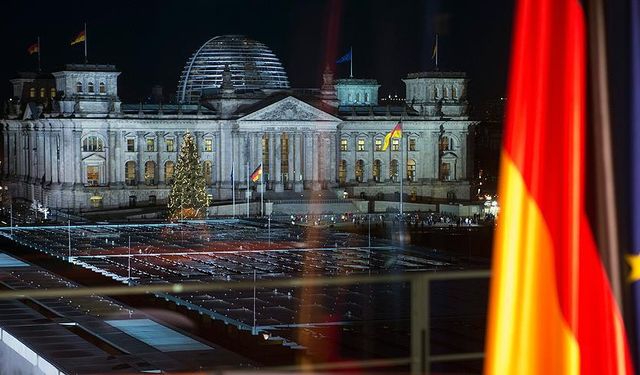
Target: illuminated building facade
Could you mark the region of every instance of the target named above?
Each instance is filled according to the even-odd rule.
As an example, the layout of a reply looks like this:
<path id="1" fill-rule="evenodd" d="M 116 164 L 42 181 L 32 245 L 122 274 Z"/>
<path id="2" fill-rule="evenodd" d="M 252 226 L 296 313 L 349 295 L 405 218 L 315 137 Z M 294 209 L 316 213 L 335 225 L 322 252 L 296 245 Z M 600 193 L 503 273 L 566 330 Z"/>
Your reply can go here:
<path id="1" fill-rule="evenodd" d="M 378 103 L 378 82 L 370 79 L 333 79 L 333 73 L 325 71 L 321 89 L 291 89 L 285 71 L 276 56 L 263 44 L 238 35 L 212 38 L 189 58 L 179 79 L 176 104 L 123 104 L 118 97 L 118 72 L 113 65 L 67 65 L 65 69 L 37 79 L 27 76 L 13 80 L 14 98 L 1 121 L 4 149 L 1 172 L 15 197 L 43 201 L 50 207 L 84 209 L 159 204 L 166 200 L 183 135 L 187 131 L 194 133 L 212 199 L 231 199 L 232 190 L 232 170 L 238 200 L 245 197 L 248 176 L 257 165 L 263 163 L 267 195 L 273 198 L 300 197 L 304 193 L 325 191 L 330 195 L 344 190 L 354 197 L 372 196 L 392 198 L 398 194 L 400 173 L 406 180 L 404 193 L 410 197 L 430 197 L 438 199 L 468 199 L 472 163 L 469 130 L 476 123 L 468 119 L 466 98 L 467 80 L 463 73 L 430 72 L 411 74 L 404 80 L 407 88 L 406 105 L 382 106 Z M 383 136 L 401 119 L 404 127 L 402 142 L 394 140 L 388 150 L 382 151 Z M 256 183 L 249 183 L 249 189 L 256 198 Z M 45 95 L 40 98 L 38 82 L 45 88 Z"/>

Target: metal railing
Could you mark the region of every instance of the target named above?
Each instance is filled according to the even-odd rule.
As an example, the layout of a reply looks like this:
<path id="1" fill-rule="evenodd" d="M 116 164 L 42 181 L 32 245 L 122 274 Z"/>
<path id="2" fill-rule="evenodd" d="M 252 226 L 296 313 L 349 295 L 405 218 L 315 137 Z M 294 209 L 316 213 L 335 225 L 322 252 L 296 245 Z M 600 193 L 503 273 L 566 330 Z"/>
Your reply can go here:
<path id="1" fill-rule="evenodd" d="M 145 285 L 92 287 L 19 290 L 0 290 L 0 300 L 6 300 L 26 298 L 51 298 L 89 296 L 95 295 L 114 296 L 144 294 L 206 292 L 252 289 L 256 287 L 265 288 L 293 288 L 323 286 L 338 286 L 403 282 L 411 283 L 411 356 L 407 358 L 398 358 L 305 365 L 302 369 L 325 370 L 356 368 L 390 367 L 410 364 L 412 374 L 431 374 L 431 364 L 441 362 L 456 362 L 472 360 L 480 360 L 484 358 L 484 352 L 452 353 L 432 356 L 430 341 L 430 282 L 477 279 L 485 279 L 490 277 L 490 270 L 463 271 L 431 272 L 378 275 L 373 276 L 361 275 L 270 280 L 253 281 L 192 283 L 158 284 Z M 302 368 L 297 366 L 275 367 L 279 371 L 298 371 Z"/>

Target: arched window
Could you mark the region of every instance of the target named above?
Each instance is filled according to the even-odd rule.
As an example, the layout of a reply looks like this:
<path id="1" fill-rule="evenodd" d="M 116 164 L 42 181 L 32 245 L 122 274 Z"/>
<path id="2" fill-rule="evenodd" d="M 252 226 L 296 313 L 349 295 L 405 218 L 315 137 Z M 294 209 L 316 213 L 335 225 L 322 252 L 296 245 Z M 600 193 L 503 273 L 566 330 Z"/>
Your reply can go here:
<path id="1" fill-rule="evenodd" d="M 369 95 L 370 94 L 366 93 L 364 95 L 364 102 L 368 104 L 369 102 Z"/>
<path id="2" fill-rule="evenodd" d="M 364 161 L 362 160 L 357 160 L 355 166 L 355 174 L 356 180 L 357 182 L 361 182 L 363 181 L 364 165 Z"/>
<path id="3" fill-rule="evenodd" d="M 83 86 L 81 82 L 77 82 L 76 85 L 76 92 L 78 93 L 82 93 L 83 91 Z"/>
<path id="4" fill-rule="evenodd" d="M 375 182 L 380 182 L 381 172 L 381 161 L 379 160 L 375 160 L 373 164 L 373 178 Z"/>
<path id="5" fill-rule="evenodd" d="M 360 93 L 356 93 L 355 100 L 356 103 L 359 103 L 360 101 Z"/>
<path id="6" fill-rule="evenodd" d="M 269 136 L 265 134 L 262 138 L 261 143 L 262 141 L 262 168 L 263 174 L 262 178 L 265 180 L 268 180 L 270 171 L 269 168 L 270 161 L 269 156 Z"/>
<path id="7" fill-rule="evenodd" d="M 390 175 L 390 179 L 393 181 L 397 181 L 398 175 L 398 160 L 396 159 L 392 159 L 390 165 L 390 169 L 389 171 Z"/>
<path id="8" fill-rule="evenodd" d="M 165 164 L 164 170 L 165 180 L 166 183 L 171 183 L 173 182 L 174 174 L 174 169 L 175 165 L 173 161 L 167 161 Z"/>
<path id="9" fill-rule="evenodd" d="M 82 143 L 82 151 L 87 152 L 102 152 L 103 150 L 103 143 L 102 139 L 96 136 L 89 136 L 85 138 L 84 139 Z"/>
<path id="10" fill-rule="evenodd" d="M 433 88 L 433 99 L 436 100 L 438 99 L 438 89 L 435 85 Z"/>
<path id="11" fill-rule="evenodd" d="M 443 89 L 443 96 L 444 98 L 448 98 L 448 90 L 446 86 L 444 86 Z"/>
<path id="12" fill-rule="evenodd" d="M 89 82 L 88 85 L 88 93 L 94 93 L 94 84 L 93 82 Z"/>
<path id="13" fill-rule="evenodd" d="M 127 161 L 125 165 L 125 181 L 126 185 L 135 185 L 136 179 L 136 163 L 133 161 Z"/>
<path id="14" fill-rule="evenodd" d="M 212 162 L 208 160 L 207 160 L 203 162 L 203 171 L 205 179 L 207 185 L 211 185 L 213 181 L 212 178 Z"/>
<path id="15" fill-rule="evenodd" d="M 29 89 L 29 97 L 31 98 L 35 98 L 36 94 L 36 89 L 33 87 Z"/>
<path id="16" fill-rule="evenodd" d="M 407 170 L 406 174 L 408 182 L 409 181 L 415 181 L 416 167 L 416 161 L 410 158 L 407 162 L 407 167 L 406 165 Z"/>
<path id="17" fill-rule="evenodd" d="M 155 181 L 156 165 L 154 161 L 147 161 L 145 164 L 145 168 L 144 175 L 145 185 L 155 185 Z"/>
<path id="18" fill-rule="evenodd" d="M 452 99 L 457 99 L 457 91 L 455 86 L 452 86 L 451 92 L 452 94 Z"/>
<path id="19" fill-rule="evenodd" d="M 50 91 L 50 96 L 51 98 L 55 98 L 57 94 L 56 88 L 51 88 Z"/>
<path id="20" fill-rule="evenodd" d="M 444 137 L 441 137 L 439 147 L 440 152 L 444 152 L 447 151 L 452 150 L 453 146 L 453 141 L 450 137 L 446 136 L 442 136 Z"/>
<path id="21" fill-rule="evenodd" d="M 340 184 L 344 184 L 346 181 L 346 174 L 347 164 L 346 160 L 341 160 L 339 164 L 338 178 Z"/>
<path id="22" fill-rule="evenodd" d="M 40 98 L 44 98 L 46 94 L 46 92 L 45 88 L 40 88 Z"/>
<path id="23" fill-rule="evenodd" d="M 99 93 L 101 94 L 105 94 L 106 92 L 106 87 L 104 82 L 100 82 L 99 85 Z"/>

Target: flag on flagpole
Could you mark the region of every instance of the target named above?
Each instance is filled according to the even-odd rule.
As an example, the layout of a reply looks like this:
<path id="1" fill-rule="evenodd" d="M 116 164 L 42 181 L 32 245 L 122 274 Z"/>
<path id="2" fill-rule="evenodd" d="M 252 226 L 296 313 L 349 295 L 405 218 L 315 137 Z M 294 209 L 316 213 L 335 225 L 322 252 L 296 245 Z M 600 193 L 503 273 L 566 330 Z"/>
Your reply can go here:
<path id="1" fill-rule="evenodd" d="M 438 52 L 438 34 L 436 34 L 435 42 L 433 48 L 432 55 L 432 59 L 435 60 L 437 56 Z"/>
<path id="2" fill-rule="evenodd" d="M 398 139 L 401 138 L 402 134 L 402 123 L 400 120 L 395 126 L 385 137 L 382 149 L 384 151 L 386 151 L 390 144 L 392 138 Z"/>
<path id="3" fill-rule="evenodd" d="M 262 164 L 260 164 L 254 171 L 251 175 L 250 177 L 253 182 L 255 182 L 259 181 L 261 177 L 263 172 L 262 169 Z"/>
<path id="4" fill-rule="evenodd" d="M 592 168 L 585 168 L 586 152 L 586 36 L 584 11 L 580 0 L 518 0 L 516 12 L 506 119 L 501 158 L 499 193 L 501 208 L 494 243 L 486 345 L 485 374 L 633 374 L 623 320 L 595 241 L 586 206 L 585 181 Z"/>
<path id="5" fill-rule="evenodd" d="M 29 55 L 31 55 L 35 53 L 39 53 L 39 43 L 37 42 L 30 45 L 27 50 Z"/>
<path id="6" fill-rule="evenodd" d="M 352 59 L 352 49 L 350 49 L 345 55 L 339 58 L 336 62 L 338 64 L 351 61 Z"/>
<path id="7" fill-rule="evenodd" d="M 82 42 L 86 42 L 86 32 L 87 31 L 83 30 L 77 34 L 73 39 L 71 43 L 72 46 L 78 44 Z"/>

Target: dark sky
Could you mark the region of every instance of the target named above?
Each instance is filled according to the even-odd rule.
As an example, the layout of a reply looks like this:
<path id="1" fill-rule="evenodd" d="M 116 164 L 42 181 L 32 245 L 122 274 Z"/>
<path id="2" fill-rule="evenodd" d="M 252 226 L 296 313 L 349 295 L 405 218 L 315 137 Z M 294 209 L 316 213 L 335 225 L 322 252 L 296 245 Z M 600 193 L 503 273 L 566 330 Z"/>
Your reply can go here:
<path id="1" fill-rule="evenodd" d="M 353 46 L 354 74 L 357 78 L 377 78 L 382 85 L 381 94 L 404 94 L 404 86 L 401 80 L 408 73 L 432 68 L 431 54 L 436 27 L 440 32 L 440 70 L 464 70 L 472 78 L 471 98 L 490 99 L 504 95 L 514 1 L 502 0 L 430 0 L 424 1 L 404 0 L 386 1 L 364 0 L 266 0 L 200 1 L 193 0 L 171 1 L 16 1 L 2 2 L 0 21 L 3 37 L 3 57 L 0 61 L 0 81 L 5 82 L 0 93 L 3 98 L 10 94 L 9 80 L 19 71 L 35 70 L 36 57 L 27 55 L 26 49 L 40 35 L 43 71 L 54 71 L 71 62 L 83 62 L 82 46 L 69 47 L 72 36 L 83 29 L 83 22 L 88 22 L 89 62 L 116 64 L 122 73 L 119 83 L 121 99 L 133 103 L 147 95 L 154 84 L 161 84 L 167 92 L 174 93 L 179 74 L 188 57 L 211 37 L 226 34 L 243 34 L 267 44 L 283 62 L 293 87 L 319 87 L 323 67 Z M 348 76 L 348 63 L 337 67 L 338 76 Z"/>

